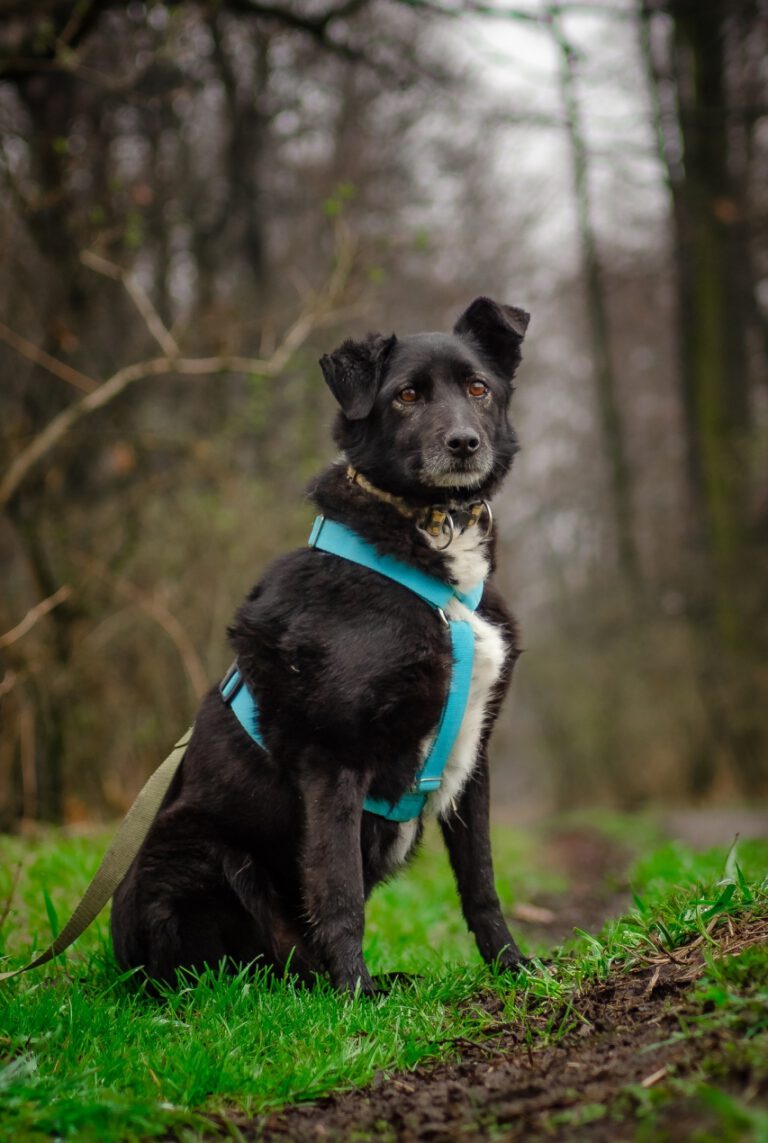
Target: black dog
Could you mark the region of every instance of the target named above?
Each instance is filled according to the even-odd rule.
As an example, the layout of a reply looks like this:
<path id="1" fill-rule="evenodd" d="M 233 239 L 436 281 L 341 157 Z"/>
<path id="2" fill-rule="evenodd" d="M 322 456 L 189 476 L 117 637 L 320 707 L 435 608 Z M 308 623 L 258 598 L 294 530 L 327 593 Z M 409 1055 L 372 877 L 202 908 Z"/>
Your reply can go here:
<path id="1" fill-rule="evenodd" d="M 325 972 L 339 989 L 375 989 L 362 955 L 365 900 L 373 888 L 405 862 L 419 841 L 423 816 L 400 823 L 363 809 L 366 797 L 393 805 L 410 789 L 441 717 L 451 677 L 452 655 L 445 617 L 405 586 L 335 554 L 308 547 L 273 562 L 239 610 L 229 633 L 243 681 L 258 703 L 264 750 L 250 737 L 216 688 L 203 701 L 186 757 L 143 846 L 114 899 L 112 929 L 117 958 L 124 968 L 142 966 L 149 978 L 173 983 L 178 971 L 226 962 L 265 964 L 308 981 Z M 434 333 L 346 342 L 319 364 L 340 409 L 334 435 L 345 456 L 317 477 L 310 495 L 327 520 L 344 523 L 378 551 L 466 592 L 484 578 L 494 560 L 487 501 L 507 473 L 518 445 L 506 415 L 528 314 L 478 297 L 447 335 Z M 454 598 L 445 613 L 469 621 L 475 637 L 470 697 L 439 788 L 428 797 L 426 811 L 438 815 L 459 889 L 464 915 L 485 960 L 513 969 L 522 959 L 501 913 L 494 885 L 489 837 L 488 739 L 517 656 L 514 624 L 489 580 L 475 614 Z"/>

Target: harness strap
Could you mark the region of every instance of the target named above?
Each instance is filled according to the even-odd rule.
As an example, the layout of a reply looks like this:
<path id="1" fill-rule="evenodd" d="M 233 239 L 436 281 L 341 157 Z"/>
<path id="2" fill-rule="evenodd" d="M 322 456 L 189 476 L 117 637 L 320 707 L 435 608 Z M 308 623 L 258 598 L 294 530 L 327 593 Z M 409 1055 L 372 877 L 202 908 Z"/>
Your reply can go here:
<path id="1" fill-rule="evenodd" d="M 470 624 L 465 621 L 448 621 L 452 647 L 453 667 L 448 694 L 434 740 L 413 788 L 393 804 L 384 799 L 365 798 L 364 810 L 397 822 L 413 820 L 423 812 L 428 794 L 440 788 L 443 773 L 462 722 L 468 699 L 474 655 L 474 637 Z M 266 751 L 266 747 L 261 728 L 258 704 L 235 663 L 230 668 L 219 687 L 221 696 L 253 741 Z"/>
<path id="2" fill-rule="evenodd" d="M 466 593 L 459 592 L 455 587 L 393 557 L 379 553 L 374 547 L 345 525 L 320 515 L 315 520 L 308 542 L 309 546 L 340 556 L 385 576 L 407 588 L 424 599 L 434 607 L 444 609 L 453 598 L 457 598 L 472 611 L 476 610 L 482 597 L 484 586 L 483 580 Z"/>
<path id="3" fill-rule="evenodd" d="M 395 821 L 407 821 L 420 816 L 425 806 L 428 794 L 440 788 L 443 773 L 463 720 L 469 695 L 474 654 L 474 636 L 470 624 L 465 621 L 448 621 L 452 647 L 453 667 L 448 694 L 433 743 L 416 781 L 415 789 L 408 792 L 393 806 L 384 799 L 365 798 L 364 810 Z"/>
<path id="4" fill-rule="evenodd" d="M 393 804 L 383 799 L 365 798 L 364 810 L 394 821 L 409 821 L 421 815 L 429 794 L 440 787 L 443 773 L 461 725 L 468 701 L 474 657 L 474 634 L 469 621 L 447 619 L 442 609 L 457 597 L 469 610 L 477 610 L 484 587 L 483 581 L 466 593 L 458 592 L 454 587 L 394 558 L 380 553 L 369 543 L 343 524 L 317 516 L 308 541 L 309 545 L 377 572 L 409 589 L 436 609 L 447 626 L 450 636 L 453 665 L 448 693 L 433 742 L 413 788 Z M 258 704 L 234 663 L 220 685 L 220 693 L 252 740 L 266 750 L 261 730 Z"/>

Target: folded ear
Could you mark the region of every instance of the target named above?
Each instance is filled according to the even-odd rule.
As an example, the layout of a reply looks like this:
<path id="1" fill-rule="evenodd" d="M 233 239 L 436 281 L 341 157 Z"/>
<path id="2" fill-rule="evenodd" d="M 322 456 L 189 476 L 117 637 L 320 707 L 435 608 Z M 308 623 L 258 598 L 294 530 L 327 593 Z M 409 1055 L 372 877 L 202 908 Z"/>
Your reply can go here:
<path id="1" fill-rule="evenodd" d="M 320 365 L 326 382 L 346 417 L 351 420 L 365 419 L 371 411 L 380 386 L 386 361 L 397 340 L 394 334 L 389 339 L 377 334 L 369 334 L 364 341 L 346 340 L 337 350 L 320 358 Z"/>
<path id="2" fill-rule="evenodd" d="M 522 358 L 520 349 L 530 318 L 527 312 L 517 307 L 502 305 L 486 297 L 477 297 L 457 320 L 453 331 L 455 335 L 470 338 L 482 354 L 502 376 L 511 379 Z"/>

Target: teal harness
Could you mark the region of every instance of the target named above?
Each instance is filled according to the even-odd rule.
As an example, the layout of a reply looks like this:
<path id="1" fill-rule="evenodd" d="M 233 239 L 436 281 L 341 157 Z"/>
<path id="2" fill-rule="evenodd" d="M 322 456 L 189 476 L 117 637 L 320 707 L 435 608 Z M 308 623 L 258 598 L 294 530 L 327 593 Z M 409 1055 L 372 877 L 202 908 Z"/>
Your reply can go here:
<path id="1" fill-rule="evenodd" d="M 378 573 L 409 589 L 430 604 L 450 632 L 453 666 L 448 693 L 433 742 L 413 788 L 393 804 L 381 799 L 366 798 L 364 810 L 397 822 L 416 819 L 423 811 L 428 795 L 440 787 L 443 773 L 461 725 L 468 701 L 474 655 L 474 635 L 470 622 L 446 618 L 444 609 L 455 598 L 472 611 L 476 610 L 482 598 L 484 583 L 479 583 L 467 593 L 460 592 L 450 585 L 378 551 L 353 531 L 340 523 L 317 516 L 308 541 L 310 546 L 341 557 Z M 262 749 L 266 749 L 261 732 L 258 705 L 235 663 L 220 685 L 220 694 L 248 734 Z"/>

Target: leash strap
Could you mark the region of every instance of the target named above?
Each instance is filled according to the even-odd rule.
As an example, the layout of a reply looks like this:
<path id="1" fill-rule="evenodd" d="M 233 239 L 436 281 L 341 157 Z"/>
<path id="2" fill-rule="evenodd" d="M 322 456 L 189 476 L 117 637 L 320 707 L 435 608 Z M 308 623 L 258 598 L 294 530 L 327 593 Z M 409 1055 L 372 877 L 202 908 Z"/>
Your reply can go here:
<path id="1" fill-rule="evenodd" d="M 90 925 L 108 902 L 130 867 L 144 840 L 186 752 L 192 733 L 191 727 L 175 745 L 172 751 L 145 783 L 119 827 L 96 872 L 71 916 L 50 946 L 28 964 L 14 970 L 0 973 L 0 982 L 42 966 L 67 949 Z"/>

